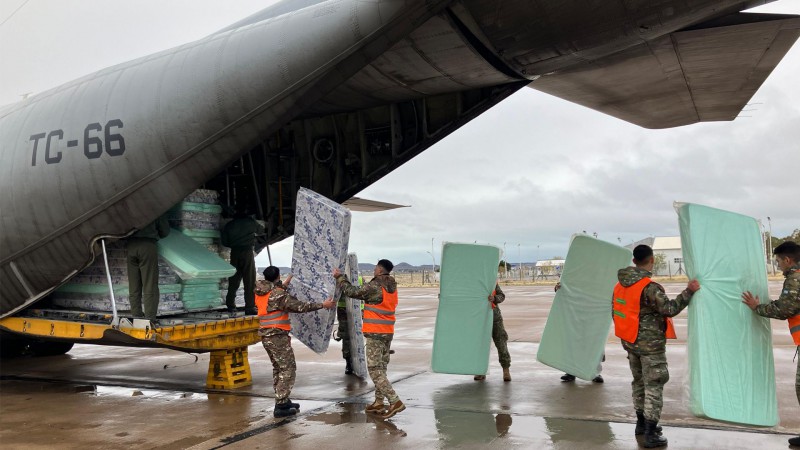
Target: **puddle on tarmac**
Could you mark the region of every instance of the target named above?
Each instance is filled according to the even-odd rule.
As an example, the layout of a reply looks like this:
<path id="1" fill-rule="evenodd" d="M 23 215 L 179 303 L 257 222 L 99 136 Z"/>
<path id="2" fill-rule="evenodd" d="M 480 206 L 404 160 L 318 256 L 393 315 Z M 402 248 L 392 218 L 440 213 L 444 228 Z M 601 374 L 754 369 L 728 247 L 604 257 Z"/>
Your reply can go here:
<path id="1" fill-rule="evenodd" d="M 349 424 L 372 424 L 375 430 L 384 433 L 393 435 L 406 436 L 406 432 L 399 428 L 395 423 L 383 419 L 375 415 L 364 413 L 365 403 L 337 403 L 331 408 L 334 410 L 314 414 L 304 417 L 304 419 L 313 422 L 319 422 L 333 426 Z"/>
<path id="2" fill-rule="evenodd" d="M 344 388 L 346 392 L 355 392 L 361 390 L 368 384 L 366 380 L 355 377 L 351 377 L 355 379 L 349 381 L 345 384 Z"/>
<path id="3" fill-rule="evenodd" d="M 388 436 L 399 436 L 417 438 L 423 447 L 434 448 L 531 448 L 531 444 L 539 448 L 568 449 L 575 448 L 600 448 L 611 449 L 636 447 L 636 442 L 632 432 L 632 425 L 593 421 L 538 417 L 476 411 L 463 411 L 448 409 L 434 409 L 410 407 L 393 418 L 386 420 L 364 413 L 365 403 L 339 403 L 319 413 L 304 417 L 305 420 L 332 426 L 342 426 L 357 427 L 361 424 L 371 424 L 373 429 Z"/>
<path id="4" fill-rule="evenodd" d="M 10 393 L 47 392 L 48 393 L 83 393 L 87 392 L 92 393 L 96 392 L 97 386 L 90 384 L 60 383 L 56 382 L 35 382 L 11 380 L 3 380 L 0 387 L 3 392 Z"/>
<path id="5" fill-rule="evenodd" d="M 96 385 L 92 384 L 41 381 L 1 380 L 0 389 L 3 393 L 29 393 L 34 392 L 76 394 L 86 394 L 106 398 L 122 398 L 139 397 L 149 399 L 172 400 L 207 401 L 212 404 L 249 404 L 253 402 L 252 398 L 248 396 L 223 394 L 187 392 L 169 390 L 147 389 L 129 387 Z"/>
<path id="6" fill-rule="evenodd" d="M 96 386 L 95 395 L 99 397 L 142 397 L 150 399 L 175 400 L 180 399 L 185 399 L 201 401 L 205 401 L 210 399 L 210 395 L 199 393 L 170 391 L 162 390 L 146 389 L 112 386 Z"/>

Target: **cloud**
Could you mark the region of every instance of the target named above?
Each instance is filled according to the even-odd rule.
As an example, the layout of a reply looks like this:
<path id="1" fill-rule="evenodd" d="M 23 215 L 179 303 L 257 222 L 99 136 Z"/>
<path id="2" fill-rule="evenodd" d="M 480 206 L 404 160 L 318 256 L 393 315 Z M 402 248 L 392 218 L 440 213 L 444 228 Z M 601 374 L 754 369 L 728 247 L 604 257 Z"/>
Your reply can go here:
<path id="1" fill-rule="evenodd" d="M 381 248 L 411 262 L 424 263 L 430 239 L 507 244 L 511 261 L 517 260 L 510 248 L 520 242 L 524 261 L 540 257 L 564 254 L 571 234 L 585 230 L 607 240 L 626 243 L 651 235 L 677 235 L 678 227 L 672 201 L 694 202 L 763 219 L 771 215 L 774 234 L 782 237 L 800 226 L 800 209 L 796 205 L 798 167 L 800 163 L 800 94 L 794 79 L 800 71 L 800 45 L 796 45 L 753 98 L 745 116 L 731 122 L 697 124 L 669 130 L 647 130 L 529 89 L 522 90 L 358 195 L 412 205 L 409 209 L 354 218 L 352 241 L 355 250 Z M 377 231 L 384 225 L 390 237 Z"/>

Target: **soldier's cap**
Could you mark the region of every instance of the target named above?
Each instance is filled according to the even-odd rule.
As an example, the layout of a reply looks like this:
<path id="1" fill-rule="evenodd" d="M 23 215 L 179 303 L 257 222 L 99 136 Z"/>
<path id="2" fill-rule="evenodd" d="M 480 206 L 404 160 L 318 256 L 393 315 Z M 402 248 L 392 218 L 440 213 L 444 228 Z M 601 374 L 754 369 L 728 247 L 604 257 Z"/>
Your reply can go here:
<path id="1" fill-rule="evenodd" d="M 378 261 L 377 265 L 381 266 L 382 268 L 386 270 L 387 274 L 391 272 L 394 266 L 392 262 L 386 259 L 382 259 Z"/>

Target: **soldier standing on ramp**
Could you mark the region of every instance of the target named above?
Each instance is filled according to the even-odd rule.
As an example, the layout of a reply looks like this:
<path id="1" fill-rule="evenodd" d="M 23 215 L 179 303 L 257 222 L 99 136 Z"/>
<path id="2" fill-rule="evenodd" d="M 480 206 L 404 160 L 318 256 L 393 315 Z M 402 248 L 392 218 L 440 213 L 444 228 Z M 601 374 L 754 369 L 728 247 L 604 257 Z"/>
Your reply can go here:
<path id="1" fill-rule="evenodd" d="M 231 248 L 230 259 L 230 264 L 236 268 L 235 274 L 228 279 L 229 284 L 226 299 L 226 305 L 230 314 L 235 314 L 236 310 L 235 299 L 240 282 L 244 282 L 245 315 L 256 315 L 257 313 L 254 303 L 254 290 L 256 278 L 256 269 L 254 247 L 256 236 L 264 233 L 264 228 L 254 219 L 247 214 L 245 205 L 239 204 L 233 219 L 223 229 L 221 235 L 221 244 Z"/>
<path id="2" fill-rule="evenodd" d="M 262 338 L 262 343 L 268 354 L 273 365 L 273 385 L 276 397 L 276 403 L 274 409 L 274 417 L 284 417 L 294 415 L 299 411 L 299 404 L 291 402 L 289 397 L 295 381 L 296 369 L 296 364 L 289 334 L 291 327 L 288 312 L 303 313 L 318 310 L 323 308 L 331 309 L 337 304 L 330 298 L 321 303 L 309 303 L 300 301 L 286 292 L 284 286 L 281 282 L 279 269 L 274 266 L 268 266 L 263 272 L 265 280 L 256 282 L 255 293 L 255 301 L 258 312 L 260 324 L 259 334 Z M 284 284 L 288 285 L 291 279 L 291 274 Z"/>
<path id="3" fill-rule="evenodd" d="M 384 418 L 389 418 L 404 410 L 405 406 L 392 387 L 387 377 L 386 372 L 390 357 L 390 348 L 394 333 L 395 313 L 398 300 L 396 279 L 389 275 L 394 265 L 388 260 L 382 258 L 377 264 L 374 270 L 374 278 L 362 287 L 353 286 L 338 268 L 333 270 L 333 275 L 343 295 L 365 301 L 362 330 L 366 341 L 367 362 L 369 375 L 375 385 L 375 402 L 365 408 L 366 412 L 379 414 Z M 388 399 L 389 403 L 388 408 L 384 406 L 384 398 Z"/>
<path id="4" fill-rule="evenodd" d="M 781 293 L 777 300 L 761 305 L 759 298 L 748 291 L 742 294 L 743 301 L 750 309 L 760 316 L 788 321 L 790 333 L 797 348 L 797 352 L 800 352 L 800 245 L 793 242 L 788 241 L 781 244 L 774 249 L 774 254 L 780 268 L 783 272 L 785 279 Z M 800 402 L 800 358 L 798 358 L 795 386 L 798 402 Z M 789 445 L 794 446 L 800 446 L 800 436 L 789 439 Z"/>
<path id="5" fill-rule="evenodd" d="M 669 379 L 669 375 L 665 352 L 667 338 L 676 338 L 671 319 L 686 307 L 693 295 L 700 287 L 698 280 L 691 280 L 684 291 L 674 300 L 670 300 L 666 295 L 662 286 L 651 281 L 654 258 L 652 248 L 646 245 L 640 245 L 633 249 L 633 262 L 636 266 L 620 269 L 618 273 L 619 283 L 614 287 L 612 313 L 616 336 L 621 338 L 623 347 L 627 352 L 633 379 L 632 385 L 633 401 L 637 416 L 636 435 L 644 435 L 644 447 L 649 448 L 658 447 L 667 445 L 667 439 L 661 435 L 661 428 L 658 424 L 663 403 L 663 386 Z"/>
<path id="6" fill-rule="evenodd" d="M 129 285 L 129 298 L 131 313 L 134 318 L 145 318 L 152 321 L 156 321 L 160 294 L 158 284 L 159 275 L 158 266 L 158 252 L 157 241 L 169 234 L 170 228 L 166 217 L 162 216 L 155 221 L 149 224 L 126 239 L 127 261 L 127 270 Z M 144 310 L 141 308 L 144 303 Z"/>

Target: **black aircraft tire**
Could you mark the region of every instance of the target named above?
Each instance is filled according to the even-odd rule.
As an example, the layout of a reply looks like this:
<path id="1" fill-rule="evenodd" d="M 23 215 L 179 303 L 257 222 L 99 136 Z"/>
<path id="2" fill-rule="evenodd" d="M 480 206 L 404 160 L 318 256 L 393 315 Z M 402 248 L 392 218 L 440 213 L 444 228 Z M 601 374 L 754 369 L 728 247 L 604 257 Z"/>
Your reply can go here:
<path id="1" fill-rule="evenodd" d="M 71 350 L 75 343 L 68 342 L 38 341 L 30 342 L 29 348 L 30 352 L 37 356 L 53 356 L 65 354 Z"/>
<path id="2" fill-rule="evenodd" d="M 18 357 L 22 355 L 28 343 L 27 341 L 9 338 L 0 339 L 0 359 L 6 359 Z"/>

